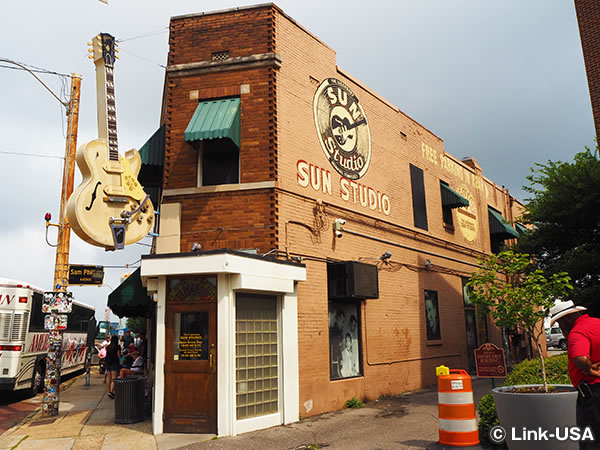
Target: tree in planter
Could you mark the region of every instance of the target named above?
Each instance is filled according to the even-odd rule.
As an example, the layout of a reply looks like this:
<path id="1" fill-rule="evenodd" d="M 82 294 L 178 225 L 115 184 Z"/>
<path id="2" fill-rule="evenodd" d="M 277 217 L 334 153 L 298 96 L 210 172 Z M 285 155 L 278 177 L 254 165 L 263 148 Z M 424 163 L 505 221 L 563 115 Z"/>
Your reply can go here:
<path id="1" fill-rule="evenodd" d="M 555 300 L 564 297 L 572 287 L 569 282 L 571 278 L 564 272 L 552 274 L 549 278 L 545 277 L 541 269 L 537 268 L 528 254 L 522 254 L 507 250 L 495 255 L 490 255 L 480 259 L 480 267 L 472 276 L 468 283 L 472 290 L 470 297 L 471 301 L 479 306 L 478 310 L 480 315 L 490 315 L 496 326 L 503 328 L 512 328 L 519 327 L 527 332 L 535 340 L 541 364 L 544 391 L 548 392 L 546 374 L 540 341 L 541 337 L 544 333 L 544 327 L 539 325 L 554 304 Z"/>

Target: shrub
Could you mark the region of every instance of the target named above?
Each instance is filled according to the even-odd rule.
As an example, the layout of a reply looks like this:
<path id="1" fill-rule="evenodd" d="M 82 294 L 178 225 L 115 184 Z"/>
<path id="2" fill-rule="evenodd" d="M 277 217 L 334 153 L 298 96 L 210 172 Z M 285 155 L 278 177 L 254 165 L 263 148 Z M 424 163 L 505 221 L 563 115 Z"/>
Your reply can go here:
<path id="1" fill-rule="evenodd" d="M 542 384 L 542 379 L 541 364 L 538 358 L 530 360 L 526 360 L 514 366 L 512 371 L 505 380 L 504 385 Z M 548 384 L 570 384 L 570 380 L 568 374 L 568 359 L 567 354 L 560 354 L 545 359 L 545 364 L 547 380 Z M 480 420 L 479 426 L 480 436 L 482 440 L 488 440 L 488 432 L 490 428 L 499 423 L 496 413 L 494 400 L 492 394 L 488 393 L 482 397 L 478 405 Z"/>
<path id="2" fill-rule="evenodd" d="M 346 408 L 362 408 L 364 407 L 364 403 L 354 397 L 353 397 L 349 400 L 347 400 L 344 406 Z"/>

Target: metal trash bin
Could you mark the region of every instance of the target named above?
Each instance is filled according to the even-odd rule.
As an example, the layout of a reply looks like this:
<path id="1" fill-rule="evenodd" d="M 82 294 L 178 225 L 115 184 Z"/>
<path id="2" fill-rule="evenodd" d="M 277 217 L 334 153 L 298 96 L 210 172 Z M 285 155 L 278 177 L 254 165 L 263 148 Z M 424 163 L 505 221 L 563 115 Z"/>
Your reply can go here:
<path id="1" fill-rule="evenodd" d="M 145 399 L 145 395 L 146 377 L 138 376 L 132 376 L 122 379 L 114 379 L 115 409 L 115 424 L 130 424 L 145 420 L 145 411 L 144 407 Z"/>

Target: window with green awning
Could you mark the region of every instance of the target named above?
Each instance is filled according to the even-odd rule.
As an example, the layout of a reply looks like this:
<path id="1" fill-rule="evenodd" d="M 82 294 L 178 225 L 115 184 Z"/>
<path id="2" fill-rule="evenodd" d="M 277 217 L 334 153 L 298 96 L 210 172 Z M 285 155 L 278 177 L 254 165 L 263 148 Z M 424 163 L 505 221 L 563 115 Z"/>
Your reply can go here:
<path id="1" fill-rule="evenodd" d="M 229 138 L 240 148 L 240 98 L 218 99 L 217 100 L 203 101 L 199 103 L 184 133 L 184 139 L 188 142 L 199 141 L 223 138 Z"/>
<path id="2" fill-rule="evenodd" d="M 498 211 L 488 206 L 488 210 L 490 230 L 490 235 L 502 239 L 510 239 L 519 238 L 519 234 Z"/>

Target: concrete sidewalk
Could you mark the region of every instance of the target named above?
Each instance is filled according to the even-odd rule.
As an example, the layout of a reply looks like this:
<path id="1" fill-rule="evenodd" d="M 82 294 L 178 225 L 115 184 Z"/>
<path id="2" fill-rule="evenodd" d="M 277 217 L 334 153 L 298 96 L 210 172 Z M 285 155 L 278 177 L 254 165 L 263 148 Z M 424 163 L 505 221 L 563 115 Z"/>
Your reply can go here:
<path id="1" fill-rule="evenodd" d="M 219 449 L 309 449 L 313 448 L 350 449 L 443 448 L 436 445 L 438 437 L 437 404 L 437 390 L 426 389 L 379 401 L 369 402 L 361 409 L 348 409 L 305 419 L 297 423 L 244 434 L 238 436 L 217 438 L 213 435 L 165 434 L 153 436 L 150 420 L 130 425 L 115 425 L 114 420 L 114 401 L 108 398 L 102 374 L 92 373 L 91 387 L 85 387 L 83 375 L 64 384 L 61 396 L 60 414 L 56 417 L 50 418 L 41 417 L 39 410 L 23 422 L 0 436 L 0 449 L 104 449 Z M 475 402 L 492 387 L 489 380 L 473 380 Z"/>

